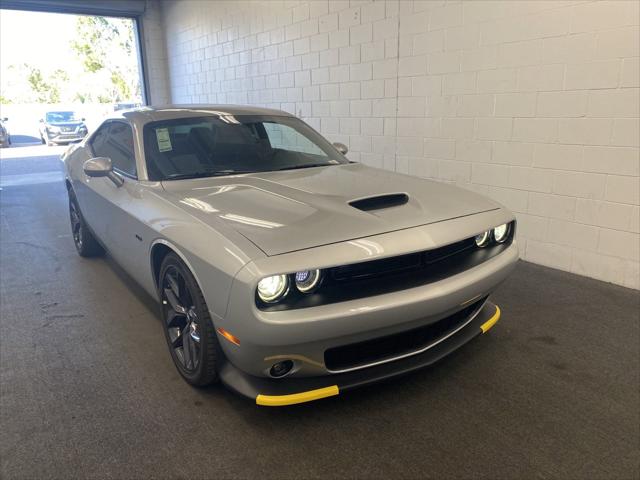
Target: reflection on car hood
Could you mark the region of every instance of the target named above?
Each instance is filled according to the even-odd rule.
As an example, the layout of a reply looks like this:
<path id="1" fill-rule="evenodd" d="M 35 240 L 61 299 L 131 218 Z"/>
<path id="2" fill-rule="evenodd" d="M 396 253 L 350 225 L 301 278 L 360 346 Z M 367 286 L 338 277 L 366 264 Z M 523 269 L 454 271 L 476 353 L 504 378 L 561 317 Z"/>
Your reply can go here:
<path id="1" fill-rule="evenodd" d="M 261 173 L 230 177 L 220 177 L 163 182 L 163 186 L 171 200 L 190 214 L 211 225 L 221 220 L 248 239 L 269 256 L 408 228 L 474 214 L 499 208 L 499 204 L 477 194 L 454 186 L 355 164 Z M 365 211 L 348 204 L 354 200 L 394 193 L 405 193 L 409 199 L 405 204 Z"/>

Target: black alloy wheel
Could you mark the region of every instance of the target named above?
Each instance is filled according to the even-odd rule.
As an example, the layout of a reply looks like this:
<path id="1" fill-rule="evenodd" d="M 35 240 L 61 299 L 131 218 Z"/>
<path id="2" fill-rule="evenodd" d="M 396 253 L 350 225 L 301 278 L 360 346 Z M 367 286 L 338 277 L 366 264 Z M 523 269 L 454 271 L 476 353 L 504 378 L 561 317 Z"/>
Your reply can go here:
<path id="1" fill-rule="evenodd" d="M 80 214 L 77 206 L 75 201 L 69 200 L 69 213 L 73 239 L 76 247 L 79 252 L 82 250 L 83 241 L 82 234 L 82 228 Z"/>
<path id="2" fill-rule="evenodd" d="M 197 386 L 203 386 L 213 383 L 217 378 L 217 360 L 221 354 L 218 342 L 211 319 L 202 294 L 195 281 L 194 277 L 180 258 L 173 254 L 168 254 L 162 264 L 159 283 L 163 324 L 172 359 L 181 375 L 190 383 Z"/>
<path id="3" fill-rule="evenodd" d="M 79 208 L 74 192 L 70 189 L 69 194 L 69 213 L 72 235 L 75 247 L 79 255 L 83 257 L 93 257 L 102 255 L 104 250 L 86 224 Z"/>

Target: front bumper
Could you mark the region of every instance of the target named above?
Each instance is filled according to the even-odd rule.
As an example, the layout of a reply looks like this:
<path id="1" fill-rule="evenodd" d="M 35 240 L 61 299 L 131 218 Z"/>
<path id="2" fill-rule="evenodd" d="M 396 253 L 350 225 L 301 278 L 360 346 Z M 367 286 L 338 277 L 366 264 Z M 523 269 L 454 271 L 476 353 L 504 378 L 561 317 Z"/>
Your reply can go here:
<path id="1" fill-rule="evenodd" d="M 227 361 L 220 370 L 221 381 L 230 389 L 246 397 L 254 399 L 258 405 L 269 406 L 283 406 L 306 402 L 337 395 L 341 392 L 400 375 L 431 365 L 462 346 L 477 336 L 493 327 L 500 317 L 500 309 L 490 302 L 486 302 L 480 311 L 462 328 L 442 341 L 437 342 L 420 353 L 387 363 L 367 368 L 329 376 L 311 377 L 293 377 L 279 380 L 249 375 L 237 368 Z"/>
<path id="2" fill-rule="evenodd" d="M 86 135 L 86 133 L 82 134 L 76 133 L 65 133 L 53 134 L 49 133 L 48 140 L 54 143 L 68 143 L 77 141 L 81 141 Z"/>
<path id="3" fill-rule="evenodd" d="M 269 371 L 274 363 L 288 358 L 294 361 L 296 367 L 290 377 L 313 377 L 341 373 L 342 367 L 334 368 L 326 363 L 326 352 L 330 349 L 396 334 L 434 323 L 459 311 L 482 298 L 489 296 L 508 276 L 515 267 L 518 256 L 517 247 L 514 242 L 499 254 L 477 266 L 435 282 L 413 288 L 331 304 L 308 308 L 271 312 L 260 311 L 247 304 L 248 290 L 232 289 L 228 316 L 216 320 L 216 325 L 240 339 L 241 345 L 234 345 L 223 338 L 220 339 L 225 355 L 234 366 L 250 375 L 269 377 Z"/>

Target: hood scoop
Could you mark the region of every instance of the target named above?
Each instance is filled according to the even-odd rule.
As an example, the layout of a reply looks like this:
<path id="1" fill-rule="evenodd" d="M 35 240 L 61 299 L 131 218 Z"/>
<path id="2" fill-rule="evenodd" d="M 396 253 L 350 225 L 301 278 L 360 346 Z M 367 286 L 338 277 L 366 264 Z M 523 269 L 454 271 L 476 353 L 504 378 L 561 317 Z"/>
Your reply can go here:
<path id="1" fill-rule="evenodd" d="M 404 193 L 392 193 L 394 194 L 389 194 L 374 196 L 356 200 L 349 202 L 349 205 L 362 211 L 371 211 L 403 205 L 407 203 L 409 199 L 408 195 Z"/>

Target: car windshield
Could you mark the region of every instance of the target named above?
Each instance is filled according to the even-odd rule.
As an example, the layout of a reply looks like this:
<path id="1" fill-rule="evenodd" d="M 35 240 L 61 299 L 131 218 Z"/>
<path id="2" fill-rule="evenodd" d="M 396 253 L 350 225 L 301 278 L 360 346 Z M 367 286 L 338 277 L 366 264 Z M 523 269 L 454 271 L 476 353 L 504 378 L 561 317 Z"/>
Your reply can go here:
<path id="1" fill-rule="evenodd" d="M 169 180 L 259 172 L 329 166 L 348 163 L 347 159 L 334 148 L 328 141 L 299 119 L 285 116 L 245 115 L 212 115 L 203 117 L 185 118 L 152 122 L 144 126 L 144 141 L 148 175 L 151 180 Z"/>
<path id="2" fill-rule="evenodd" d="M 62 111 L 58 112 L 50 112 L 46 113 L 46 122 L 49 123 L 65 122 L 76 121 L 78 120 L 74 112 L 70 111 Z"/>

